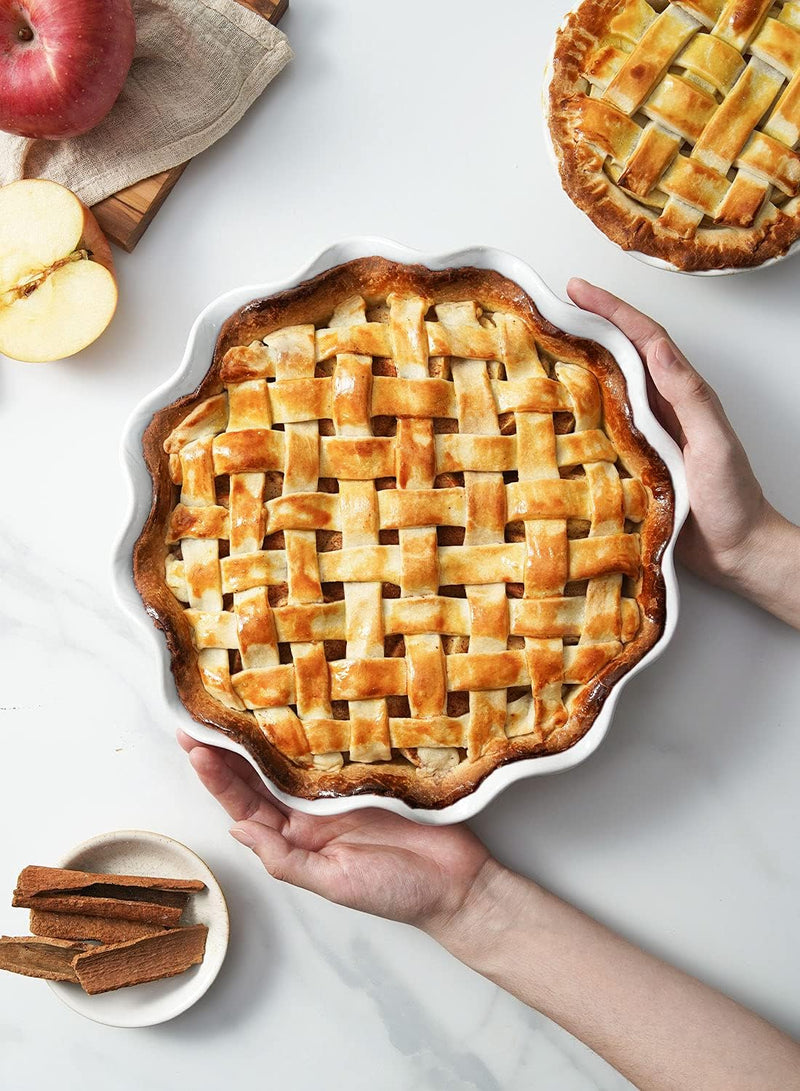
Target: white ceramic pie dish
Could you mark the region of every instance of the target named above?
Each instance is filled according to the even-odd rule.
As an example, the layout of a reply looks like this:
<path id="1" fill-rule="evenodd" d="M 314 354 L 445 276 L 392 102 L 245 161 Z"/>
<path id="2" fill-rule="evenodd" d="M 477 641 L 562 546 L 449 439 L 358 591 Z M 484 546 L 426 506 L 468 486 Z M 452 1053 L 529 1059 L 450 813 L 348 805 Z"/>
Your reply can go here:
<path id="1" fill-rule="evenodd" d="M 697 277 L 716 277 L 755 272 L 771 267 L 800 252 L 800 239 L 791 245 L 786 253 L 769 259 L 759 265 L 739 268 L 731 267 L 706 270 L 684 270 L 663 259 L 635 250 L 625 250 L 612 240 L 606 239 L 614 246 L 645 264 L 661 270 Z M 579 7 L 579 2 L 563 17 L 554 35 L 552 45 L 545 68 L 542 90 L 542 112 L 545 147 L 549 158 L 555 170 L 561 188 L 561 180 L 557 154 L 553 144 L 549 124 L 549 92 L 554 73 L 553 67 L 557 38 L 569 18 Z M 572 205 L 575 210 L 585 216 L 596 230 L 606 238 L 607 237 L 588 216 L 575 206 L 568 194 L 564 191 L 564 198 Z"/>
<path id="2" fill-rule="evenodd" d="M 291 276 L 265 284 L 245 286 L 222 294 L 202 311 L 191 329 L 183 359 L 174 375 L 144 399 L 132 414 L 122 434 L 121 457 L 129 488 L 128 516 L 113 557 L 113 579 L 121 606 L 149 633 L 158 663 L 158 673 L 172 721 L 163 725 L 169 730 L 180 727 L 197 741 L 237 752 L 258 768 L 245 750 L 222 733 L 195 722 L 181 702 L 173 679 L 166 641 L 147 614 L 133 580 L 131 552 L 151 508 L 152 483 L 142 452 L 142 436 L 155 411 L 195 389 L 208 370 L 221 326 L 232 313 L 249 301 L 289 289 L 341 263 L 374 254 L 404 264 L 422 264 L 435 270 L 464 265 L 495 270 L 523 287 L 544 317 L 563 331 L 599 342 L 615 357 L 625 376 L 635 424 L 669 468 L 675 492 L 675 521 L 673 535 L 662 556 L 662 571 L 666 586 L 666 616 L 664 632 L 656 644 L 612 689 L 591 729 L 573 747 L 560 753 L 525 759 L 497 768 L 469 795 L 442 810 L 413 809 L 401 800 L 374 795 L 303 800 L 280 791 L 261 774 L 269 790 L 281 801 L 308 814 L 331 815 L 373 806 L 393 811 L 422 823 L 440 825 L 463 821 L 479 812 L 506 787 L 522 778 L 565 770 L 585 760 L 605 738 L 625 683 L 664 651 L 677 622 L 678 592 L 673 563 L 674 542 L 689 510 L 681 451 L 652 415 L 647 399 L 644 372 L 638 353 L 624 335 L 605 319 L 586 313 L 556 296 L 530 267 L 517 257 L 489 247 L 476 246 L 444 254 L 420 252 L 381 238 L 356 237 L 332 245 Z"/>

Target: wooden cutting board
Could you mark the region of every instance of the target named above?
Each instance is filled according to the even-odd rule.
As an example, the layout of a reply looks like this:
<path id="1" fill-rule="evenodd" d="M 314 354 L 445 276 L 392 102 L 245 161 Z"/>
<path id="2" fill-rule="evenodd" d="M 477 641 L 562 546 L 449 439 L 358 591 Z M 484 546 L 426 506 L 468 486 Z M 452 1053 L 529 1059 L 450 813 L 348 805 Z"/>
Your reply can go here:
<path id="1" fill-rule="evenodd" d="M 142 180 L 93 206 L 93 211 L 101 227 L 108 238 L 128 252 L 132 251 L 188 164 L 184 163 L 149 178 Z M 289 0 L 237 0 L 238 3 L 262 16 L 272 23 L 277 24 L 288 8 Z"/>

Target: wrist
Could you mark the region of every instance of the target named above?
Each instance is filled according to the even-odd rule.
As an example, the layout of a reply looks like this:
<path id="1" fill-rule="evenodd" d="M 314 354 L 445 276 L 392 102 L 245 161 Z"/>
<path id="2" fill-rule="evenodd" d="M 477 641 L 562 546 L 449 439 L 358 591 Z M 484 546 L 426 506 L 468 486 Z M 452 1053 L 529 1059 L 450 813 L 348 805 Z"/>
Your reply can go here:
<path id="1" fill-rule="evenodd" d="M 692 566 L 712 582 L 735 592 L 740 592 L 742 587 L 749 583 L 759 566 L 756 562 L 769 538 L 769 528 L 777 514 L 759 490 L 759 498 L 748 521 L 748 528 L 739 531 L 736 543 L 722 548 L 712 547 L 705 543 L 703 533 L 699 527 L 693 532 L 696 540 L 692 547 L 700 556 L 700 562 Z"/>
<path id="2" fill-rule="evenodd" d="M 737 550 L 720 568 L 721 584 L 792 624 L 800 627 L 800 603 L 798 593 L 800 586 L 800 529 L 783 516 L 764 499 L 762 513 L 750 533 Z"/>
<path id="3" fill-rule="evenodd" d="M 508 951 L 509 933 L 523 920 L 527 929 L 536 924 L 544 897 L 544 892 L 532 882 L 518 875 L 489 857 L 476 876 L 461 904 L 452 911 L 438 916 L 425 924 L 424 930 L 458 959 L 487 976 L 492 977 L 493 956 L 499 951 Z"/>
<path id="4" fill-rule="evenodd" d="M 798 530 L 764 498 L 761 510 L 750 531 L 737 548 L 720 559 L 719 566 L 721 579 L 728 588 L 749 597 L 769 591 L 776 566 L 776 562 L 785 548 L 792 532 Z"/>

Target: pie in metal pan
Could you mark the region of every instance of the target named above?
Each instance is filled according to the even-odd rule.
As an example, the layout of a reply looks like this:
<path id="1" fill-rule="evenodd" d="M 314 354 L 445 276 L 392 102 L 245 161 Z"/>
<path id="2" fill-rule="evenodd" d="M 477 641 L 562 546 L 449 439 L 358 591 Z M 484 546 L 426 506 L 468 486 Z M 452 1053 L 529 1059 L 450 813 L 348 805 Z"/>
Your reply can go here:
<path id="1" fill-rule="evenodd" d="M 550 134 L 563 186 L 569 196 L 609 238 L 625 248 L 688 272 L 731 271 L 764 265 L 797 248 L 800 227 L 800 2 L 789 0 L 584 0 L 566 19 L 556 38 L 546 104 Z"/>
<path id="2" fill-rule="evenodd" d="M 585 738 L 618 683 L 654 649 L 665 633 L 672 538 L 679 519 L 670 470 L 633 421 L 624 372 L 603 345 L 565 333 L 546 320 L 520 285 L 494 268 L 410 266 L 372 255 L 329 268 L 287 290 L 241 305 L 221 326 L 210 369 L 195 391 L 154 412 L 141 440 L 152 483 L 152 506 L 133 550 L 135 585 L 167 643 L 180 699 L 196 721 L 211 727 L 219 740 L 245 752 L 269 783 L 294 801 L 390 800 L 433 813 L 463 801 L 502 768 L 561 758 Z"/>

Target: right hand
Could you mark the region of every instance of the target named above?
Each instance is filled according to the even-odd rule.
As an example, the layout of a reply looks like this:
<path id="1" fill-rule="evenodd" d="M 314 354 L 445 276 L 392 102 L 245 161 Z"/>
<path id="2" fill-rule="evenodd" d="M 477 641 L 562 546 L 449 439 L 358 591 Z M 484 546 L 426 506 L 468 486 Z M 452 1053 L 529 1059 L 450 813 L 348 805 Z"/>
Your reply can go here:
<path id="1" fill-rule="evenodd" d="M 693 571 L 712 582 L 744 592 L 749 582 L 748 563 L 761 549 L 776 521 L 785 522 L 765 499 L 743 447 L 726 416 L 717 395 L 693 367 L 659 324 L 612 294 L 575 277 L 567 285 L 568 294 L 579 307 L 609 319 L 634 343 L 646 367 L 651 405 L 660 422 L 683 449 L 691 512 L 678 540 L 678 557 Z"/>
<path id="2" fill-rule="evenodd" d="M 288 808 L 273 797 L 255 770 L 241 756 L 201 745 L 181 731 L 177 737 L 202 783 L 234 820 L 233 837 L 252 850 L 273 877 L 314 892 L 341 905 L 413 925 L 434 932 L 443 931 L 483 889 L 490 875 L 502 870 L 476 836 L 464 825 L 433 827 L 420 825 L 387 811 L 370 808 L 330 817 L 309 816 Z"/>

